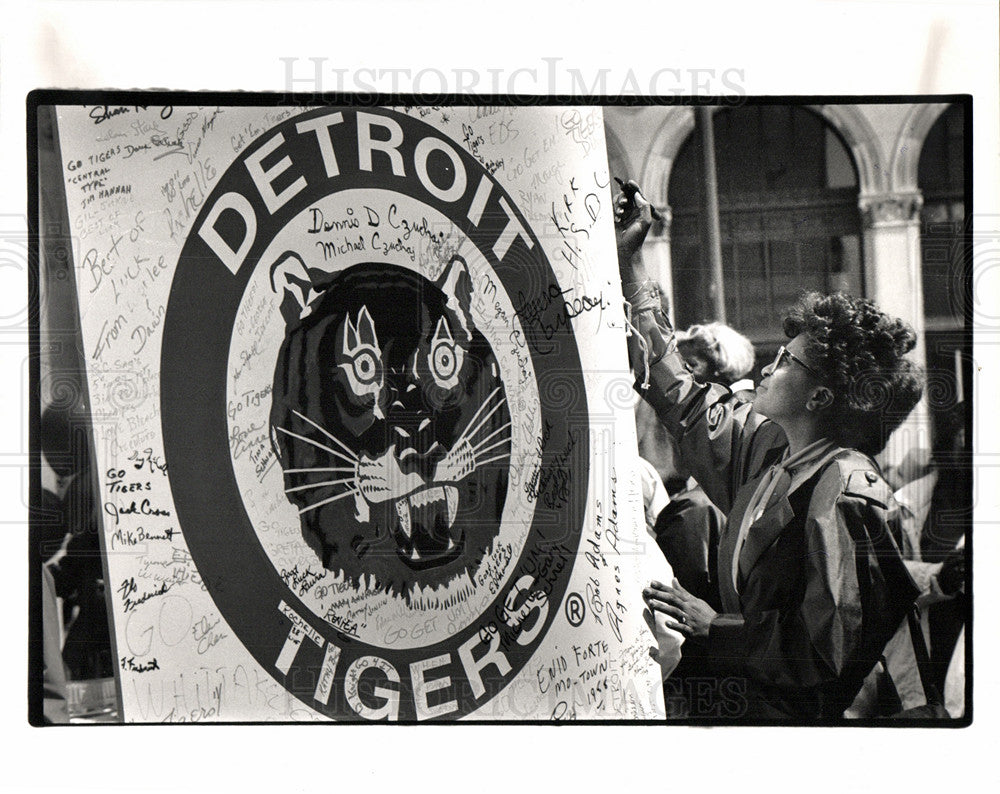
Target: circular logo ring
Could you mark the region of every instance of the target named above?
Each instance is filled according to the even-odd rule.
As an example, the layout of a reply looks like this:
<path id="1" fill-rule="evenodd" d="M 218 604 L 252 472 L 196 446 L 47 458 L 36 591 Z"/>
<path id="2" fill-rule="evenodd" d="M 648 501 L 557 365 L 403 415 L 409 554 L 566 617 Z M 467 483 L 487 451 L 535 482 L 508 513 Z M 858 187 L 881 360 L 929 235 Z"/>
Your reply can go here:
<path id="1" fill-rule="evenodd" d="M 379 109 L 323 109 L 298 115 L 261 134 L 225 172 L 205 202 L 180 255 L 165 317 L 161 366 L 161 420 L 176 512 L 201 577 L 224 618 L 257 662 L 294 695 L 320 713 L 340 719 L 453 719 L 481 708 L 516 676 L 541 642 L 559 610 L 579 543 L 589 476 L 589 430 L 585 398 L 556 411 L 542 402 L 540 420 L 546 436 L 540 471 L 557 471 L 561 485 L 556 498 L 537 498 L 527 539 L 503 587 L 465 628 L 430 646 L 394 650 L 368 645 L 317 619 L 280 577 L 261 546 L 243 504 L 229 454 L 226 372 L 233 324 L 247 284 L 270 240 L 293 218 L 324 197 L 340 190 L 379 188 L 409 195 L 440 211 L 459 227 L 492 267 L 509 296 L 535 295 L 558 282 L 541 246 L 511 198 L 479 162 L 428 125 L 401 113 Z M 546 378 L 571 379 L 577 395 L 586 395 L 579 355 L 571 326 L 561 325 L 553 339 L 529 325 L 517 341 L 531 358 L 541 394 L 547 393 Z"/>

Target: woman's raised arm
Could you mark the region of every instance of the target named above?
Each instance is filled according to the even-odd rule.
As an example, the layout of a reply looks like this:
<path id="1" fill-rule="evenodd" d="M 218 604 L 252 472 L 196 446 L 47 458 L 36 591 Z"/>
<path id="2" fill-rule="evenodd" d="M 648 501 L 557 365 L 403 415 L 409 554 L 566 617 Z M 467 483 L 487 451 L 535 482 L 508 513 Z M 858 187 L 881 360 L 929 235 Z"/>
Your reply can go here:
<path id="1" fill-rule="evenodd" d="M 672 327 L 661 309 L 654 281 L 649 278 L 637 253 L 652 223 L 653 210 L 634 181 L 624 183 L 615 204 L 619 267 L 630 327 L 628 343 L 630 363 L 637 378 L 637 386 L 660 420 L 678 443 L 684 463 L 715 504 L 727 513 L 731 507 L 733 496 L 741 485 L 781 457 L 787 444 L 781 429 L 754 412 L 751 406 L 738 399 L 724 386 L 716 384 L 698 384 L 687 370 L 677 348 Z"/>

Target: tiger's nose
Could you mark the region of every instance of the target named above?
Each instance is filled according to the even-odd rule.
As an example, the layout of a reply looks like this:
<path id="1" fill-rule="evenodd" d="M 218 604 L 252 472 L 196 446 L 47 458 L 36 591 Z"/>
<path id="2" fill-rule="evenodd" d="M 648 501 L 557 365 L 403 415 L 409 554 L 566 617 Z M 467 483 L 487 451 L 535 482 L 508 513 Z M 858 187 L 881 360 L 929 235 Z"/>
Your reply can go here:
<path id="1" fill-rule="evenodd" d="M 393 398 L 390 404 L 390 410 L 398 412 L 406 412 L 408 411 L 417 412 L 422 408 L 421 395 L 419 387 L 415 382 L 409 382 L 404 389 L 402 386 L 392 386 L 391 391 Z"/>
<path id="2" fill-rule="evenodd" d="M 421 449 L 419 445 L 409 445 L 405 442 L 409 440 L 400 438 L 396 445 L 396 455 L 398 464 L 403 474 L 418 473 L 425 481 L 430 481 L 433 477 L 439 461 L 445 457 L 447 451 L 435 440 L 425 449 Z"/>

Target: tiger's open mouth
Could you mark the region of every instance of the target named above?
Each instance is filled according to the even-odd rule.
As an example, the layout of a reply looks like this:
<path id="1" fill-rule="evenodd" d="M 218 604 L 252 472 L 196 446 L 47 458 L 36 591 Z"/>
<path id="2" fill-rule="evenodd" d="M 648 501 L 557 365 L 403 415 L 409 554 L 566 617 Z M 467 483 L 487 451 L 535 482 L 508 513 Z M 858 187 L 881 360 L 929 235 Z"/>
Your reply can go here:
<path id="1" fill-rule="evenodd" d="M 439 564 L 461 553 L 463 542 L 463 531 L 454 523 L 458 512 L 459 490 L 453 485 L 438 485 L 420 489 L 395 501 L 397 520 L 394 533 L 402 558 L 410 567 L 419 568 Z"/>

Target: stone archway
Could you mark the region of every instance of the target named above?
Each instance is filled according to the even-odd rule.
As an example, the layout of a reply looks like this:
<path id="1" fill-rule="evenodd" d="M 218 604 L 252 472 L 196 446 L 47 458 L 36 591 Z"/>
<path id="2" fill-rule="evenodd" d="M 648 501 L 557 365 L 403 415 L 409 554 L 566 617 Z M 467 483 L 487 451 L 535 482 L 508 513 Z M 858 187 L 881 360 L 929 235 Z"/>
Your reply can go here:
<path id="1" fill-rule="evenodd" d="M 670 244 L 671 211 L 668 202 L 668 186 L 673 163 L 682 145 L 694 128 L 694 113 L 691 107 L 667 108 L 663 119 L 650 138 L 648 146 L 638 165 L 639 182 L 646 196 L 659 210 L 664 220 L 660 223 L 655 224 L 642 248 L 642 257 L 651 276 L 660 284 L 670 307 L 670 320 L 674 319 L 674 302 Z"/>
<path id="2" fill-rule="evenodd" d="M 860 196 L 887 193 L 891 188 L 889 176 L 890 165 L 876 132 L 869 121 L 855 105 L 806 105 L 806 107 L 824 118 L 844 139 L 852 155 L 858 171 Z M 693 108 L 681 107 L 668 114 L 652 139 L 641 168 L 642 184 L 653 203 L 665 205 L 667 201 L 667 188 L 673 164 L 681 147 L 694 130 L 695 122 Z M 921 141 L 937 115 L 936 113 L 920 134 Z M 713 113 L 726 108 L 712 107 Z M 940 108 L 938 115 L 945 106 L 924 106 Z"/>
<path id="3" fill-rule="evenodd" d="M 694 129 L 695 121 L 693 109 L 689 107 L 677 107 L 669 112 L 650 142 L 645 159 L 641 166 L 641 184 L 649 199 L 659 207 L 666 207 L 668 203 L 668 185 L 673 164 L 681 147 Z"/>
<path id="4" fill-rule="evenodd" d="M 682 148 L 695 129 L 695 113 L 692 107 L 667 108 L 650 139 L 644 156 L 639 164 L 640 182 L 647 197 L 665 214 L 666 222 L 655 226 L 643 250 L 643 255 L 651 272 L 672 296 L 671 211 L 668 195 L 673 168 Z M 855 105 L 800 105 L 801 109 L 811 111 L 841 138 L 857 172 L 859 201 L 865 209 L 874 198 L 880 211 L 885 204 L 881 200 L 889 191 L 889 165 L 884 153 L 885 147 L 866 115 Z M 712 107 L 710 112 L 729 109 L 724 107 Z"/>
<path id="5" fill-rule="evenodd" d="M 892 166 L 893 187 L 899 191 L 918 191 L 918 165 L 924 142 L 934 124 L 945 110 L 949 107 L 949 103 L 913 104 L 903 123 L 893 151 Z"/>
<path id="6" fill-rule="evenodd" d="M 884 194 L 891 189 L 889 175 L 889 163 L 878 135 L 872 125 L 858 107 L 853 105 L 809 105 L 808 108 L 823 117 L 843 138 L 853 157 L 858 174 L 859 197 Z"/>

